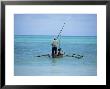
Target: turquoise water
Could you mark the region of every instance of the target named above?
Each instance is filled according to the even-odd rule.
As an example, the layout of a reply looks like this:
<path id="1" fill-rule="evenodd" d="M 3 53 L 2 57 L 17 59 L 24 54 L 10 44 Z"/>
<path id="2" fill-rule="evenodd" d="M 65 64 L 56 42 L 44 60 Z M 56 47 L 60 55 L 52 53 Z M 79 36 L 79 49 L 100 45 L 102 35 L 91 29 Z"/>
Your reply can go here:
<path id="1" fill-rule="evenodd" d="M 35 56 L 46 54 L 51 54 L 51 42 L 53 38 L 53 36 L 45 36 L 27 35 L 15 35 L 14 44 L 14 75 L 17 76 L 96 76 L 97 74 L 97 38 L 94 36 L 62 36 L 61 41 L 61 47 L 66 54 L 72 55 L 73 53 L 81 55 L 85 56 L 84 57 L 80 59 L 74 58 L 76 57 L 72 57 L 54 58 L 50 58 L 46 56 L 44 57 L 37 57 Z"/>

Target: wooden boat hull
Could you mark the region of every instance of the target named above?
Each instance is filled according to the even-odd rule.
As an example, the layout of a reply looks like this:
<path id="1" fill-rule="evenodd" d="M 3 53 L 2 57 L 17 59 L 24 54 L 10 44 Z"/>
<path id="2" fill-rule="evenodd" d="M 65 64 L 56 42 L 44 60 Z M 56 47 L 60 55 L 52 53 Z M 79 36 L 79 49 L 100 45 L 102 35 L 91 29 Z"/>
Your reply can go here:
<path id="1" fill-rule="evenodd" d="M 53 58 L 62 58 L 64 56 L 62 55 L 54 55 Z"/>

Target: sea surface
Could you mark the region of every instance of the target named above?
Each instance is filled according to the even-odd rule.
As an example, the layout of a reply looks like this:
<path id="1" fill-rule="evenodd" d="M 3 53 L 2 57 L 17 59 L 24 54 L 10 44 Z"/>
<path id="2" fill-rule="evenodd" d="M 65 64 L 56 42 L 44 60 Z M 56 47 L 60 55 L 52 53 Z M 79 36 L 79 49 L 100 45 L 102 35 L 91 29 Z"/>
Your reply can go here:
<path id="1" fill-rule="evenodd" d="M 53 37 L 54 36 L 40 35 L 15 35 L 14 38 L 14 75 L 17 76 L 97 76 L 97 37 L 95 36 L 62 36 L 60 39 L 60 45 L 63 50 L 65 53 L 65 55 L 73 55 L 71 54 L 79 55 L 83 56 L 83 57 L 79 59 L 74 57 L 69 57 L 65 56 L 62 58 L 50 58 L 48 56 L 36 57 L 40 55 L 51 54 L 51 44 Z"/>

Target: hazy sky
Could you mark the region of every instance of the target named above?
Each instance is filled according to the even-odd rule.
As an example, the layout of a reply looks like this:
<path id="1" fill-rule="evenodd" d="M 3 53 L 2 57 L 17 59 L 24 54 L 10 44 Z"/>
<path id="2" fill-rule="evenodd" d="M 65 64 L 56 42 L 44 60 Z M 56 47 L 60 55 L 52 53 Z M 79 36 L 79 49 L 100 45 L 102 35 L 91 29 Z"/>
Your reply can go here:
<path id="1" fill-rule="evenodd" d="M 62 32 L 62 35 L 71 36 L 96 36 L 97 32 L 97 15 L 95 14 L 15 14 L 14 17 L 14 27 L 15 35 L 57 35 L 61 29 L 65 21 L 65 23 L 66 23 Z"/>

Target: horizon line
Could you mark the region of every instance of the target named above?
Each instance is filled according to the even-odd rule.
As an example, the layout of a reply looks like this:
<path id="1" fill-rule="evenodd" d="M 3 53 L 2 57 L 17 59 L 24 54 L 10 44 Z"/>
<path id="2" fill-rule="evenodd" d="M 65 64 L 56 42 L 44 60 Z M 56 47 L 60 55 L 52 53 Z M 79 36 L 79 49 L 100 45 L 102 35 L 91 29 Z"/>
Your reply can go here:
<path id="1" fill-rule="evenodd" d="M 58 36 L 56 35 L 34 35 L 33 33 L 33 36 Z M 76 36 L 98 36 L 96 35 L 73 35 Z M 29 34 L 13 34 L 16 35 L 20 35 L 25 36 L 29 36 Z M 60 35 L 63 36 L 74 36 L 72 35 Z M 31 34 L 30 36 L 32 36 Z"/>

